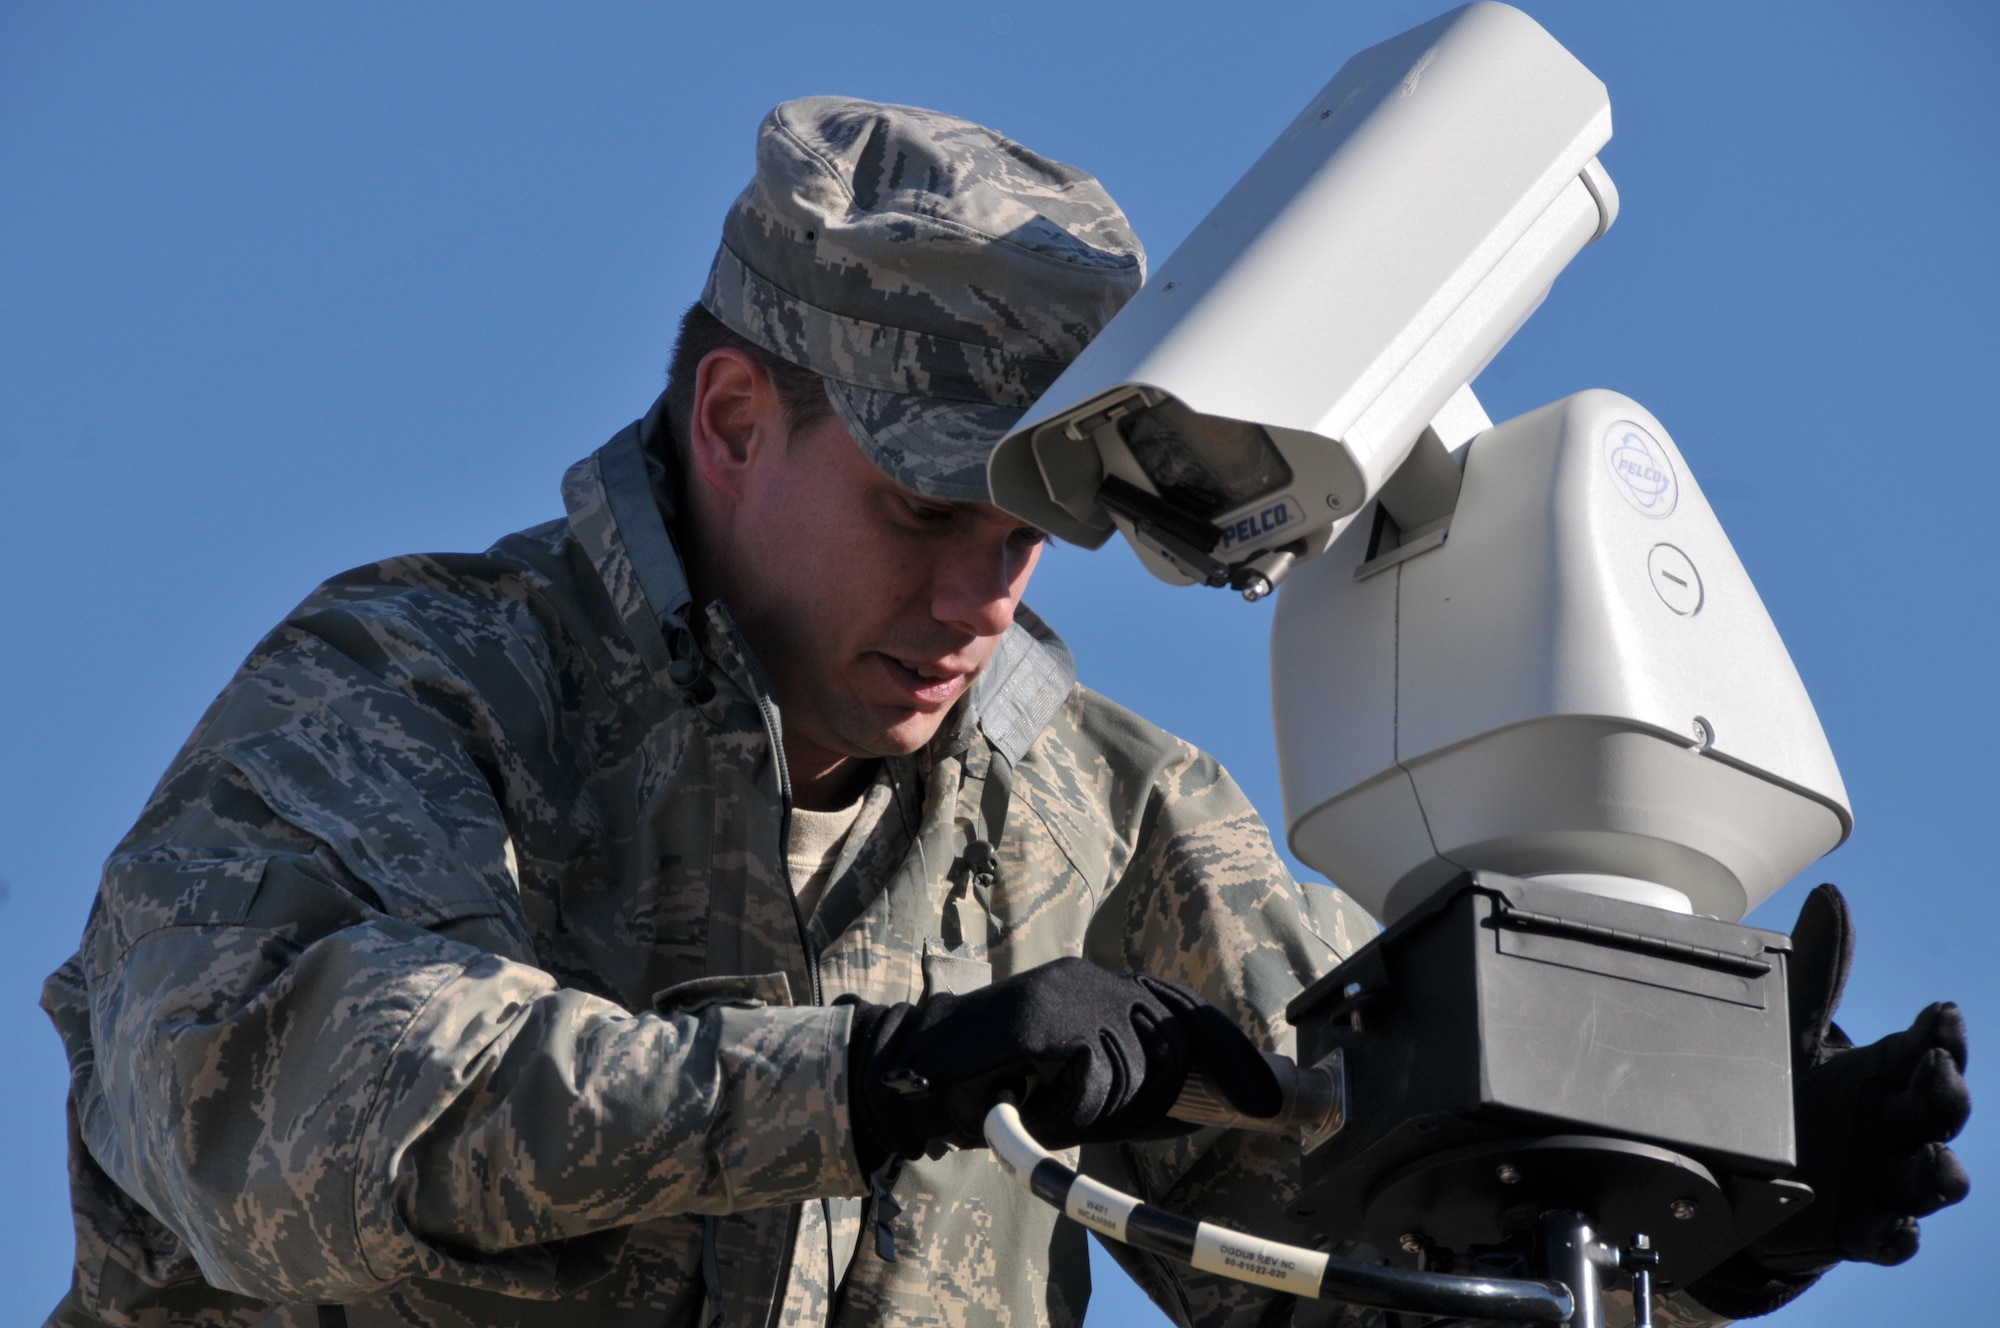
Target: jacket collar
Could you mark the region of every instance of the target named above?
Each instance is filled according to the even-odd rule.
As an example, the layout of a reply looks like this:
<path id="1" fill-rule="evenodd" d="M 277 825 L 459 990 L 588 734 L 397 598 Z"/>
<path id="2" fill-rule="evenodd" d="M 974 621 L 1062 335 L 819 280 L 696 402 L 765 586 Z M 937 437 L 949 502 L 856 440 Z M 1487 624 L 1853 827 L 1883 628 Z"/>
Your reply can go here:
<path id="1" fill-rule="evenodd" d="M 623 429 L 601 448 L 571 466 L 563 477 L 562 492 L 571 533 L 592 564 L 626 632 L 658 686 L 672 691 L 670 637 L 685 635 L 691 596 L 684 566 L 662 514 L 644 444 L 649 428 L 663 427 L 664 396 L 644 418 Z"/>
<path id="2" fill-rule="evenodd" d="M 670 639 L 690 626 L 692 598 L 685 566 L 668 523 L 679 502 L 673 475 L 652 458 L 670 453 L 664 394 L 644 418 L 623 429 L 601 448 L 572 466 L 564 476 L 562 490 L 572 534 L 592 564 L 620 620 L 658 685 L 672 691 Z M 975 727 L 1010 763 L 1018 762 L 1057 713 L 1077 680 L 1073 654 L 1060 637 L 1024 604 L 973 688 L 955 730 L 962 734 Z"/>
<path id="3" fill-rule="evenodd" d="M 1014 621 L 971 690 L 964 724 L 975 724 L 1010 764 L 1019 762 L 1054 717 L 1076 683 L 1076 669 L 1070 647 L 1037 615 L 1024 604 L 1017 606 Z"/>

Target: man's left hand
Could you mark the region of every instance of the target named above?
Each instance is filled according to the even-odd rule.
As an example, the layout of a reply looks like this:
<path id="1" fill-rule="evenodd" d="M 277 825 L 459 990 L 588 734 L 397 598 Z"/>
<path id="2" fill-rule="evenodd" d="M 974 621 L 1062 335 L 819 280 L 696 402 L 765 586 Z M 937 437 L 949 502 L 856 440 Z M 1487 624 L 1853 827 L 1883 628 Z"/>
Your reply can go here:
<path id="1" fill-rule="evenodd" d="M 1970 1113 L 1965 1023 L 1957 1006 L 1947 1002 L 1926 1007 L 1909 1028 L 1857 1049 L 1833 1020 L 1851 965 L 1855 933 L 1843 896 L 1831 885 L 1819 885 L 1807 899 L 1794 930 L 1789 990 L 1799 1165 L 1796 1178 L 1813 1187 L 1815 1198 L 1807 1208 L 1689 1287 L 1689 1293 L 1709 1309 L 1738 1319 L 1768 1313 L 1797 1296 L 1837 1262 L 1847 1260 L 1894 1266 L 1908 1260 L 1919 1247 L 1919 1218 L 1967 1197 L 1970 1177 L 1947 1143 L 1959 1133 Z"/>

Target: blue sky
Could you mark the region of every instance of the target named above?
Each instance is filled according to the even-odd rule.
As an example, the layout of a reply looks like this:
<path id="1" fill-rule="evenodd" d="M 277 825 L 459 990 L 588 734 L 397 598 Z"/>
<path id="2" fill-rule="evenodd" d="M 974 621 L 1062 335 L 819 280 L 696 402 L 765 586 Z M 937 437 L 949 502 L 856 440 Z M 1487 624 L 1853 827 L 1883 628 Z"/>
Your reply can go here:
<path id="1" fill-rule="evenodd" d="M 560 471 L 644 409 L 658 388 L 676 314 L 700 289 L 723 209 L 748 175 L 755 122 L 777 100 L 829 91 L 949 109 L 1101 175 L 1159 261 L 1351 52 L 1440 12 L 1436 3 L 1069 4 L 1048 10 L 986 0 L 732 7 L 115 4 L 6 0 L 0 4 L 0 799 L 0 1184 L 0 1273 L 22 1322 L 38 1319 L 68 1278 L 60 1046 L 34 1006 L 40 979 L 75 945 L 100 863 L 207 702 L 260 633 L 326 574 L 401 551 L 473 548 L 557 513 Z M 1496 419 L 1594 385 L 1635 396 L 1672 430 L 1786 637 L 1837 753 L 1857 812 L 1855 837 L 1752 919 L 1788 928 L 1806 883 L 1834 878 L 1854 901 L 1862 938 L 1844 1023 L 1872 1040 L 1941 995 L 1966 1005 L 1976 1039 L 2000 1036 L 1999 909 L 1986 847 L 1996 795 L 1993 387 L 2000 239 L 2000 11 L 1988 4 L 1744 4 L 1569 0 L 1526 7 L 1610 84 L 1617 135 L 1602 157 L 1622 191 L 1622 215 L 1476 385 Z M 1085 681 L 1219 753 L 1269 817 L 1279 813 L 1264 680 L 1269 606 L 1155 584 L 1120 547 L 1051 555 L 1029 597 L 1075 645 Z M 1926 1225 L 1925 1251 L 1905 1270 L 1843 1269 L 1776 1324 L 1859 1325 L 1991 1312 L 1978 1233 L 1999 1226 L 2000 1151 L 1977 1116 L 1961 1148 L 1983 1190 Z M 1103 1264 L 1094 1323 L 1152 1315 Z M 1984 1049 L 1973 1061 L 1974 1094 L 1997 1105 Z"/>

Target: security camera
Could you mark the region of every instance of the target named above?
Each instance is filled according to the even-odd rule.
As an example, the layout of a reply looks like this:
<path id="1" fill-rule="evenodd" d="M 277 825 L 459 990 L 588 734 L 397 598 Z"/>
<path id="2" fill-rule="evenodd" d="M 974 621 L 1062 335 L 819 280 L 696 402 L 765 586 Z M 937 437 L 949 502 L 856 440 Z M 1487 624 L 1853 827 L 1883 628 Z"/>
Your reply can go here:
<path id="1" fill-rule="evenodd" d="M 1269 592 L 1295 561 L 1317 556 L 1404 463 L 1426 429 L 1534 310 L 1569 260 L 1613 223 L 1618 197 L 1595 155 L 1612 134 L 1606 86 L 1524 13 L 1501 4 L 1477 3 L 1454 11 L 1350 59 L 1000 444 L 988 463 L 995 503 L 1068 541 L 1094 549 L 1122 530 L 1148 568 L 1167 582 L 1233 586 L 1255 599 Z"/>

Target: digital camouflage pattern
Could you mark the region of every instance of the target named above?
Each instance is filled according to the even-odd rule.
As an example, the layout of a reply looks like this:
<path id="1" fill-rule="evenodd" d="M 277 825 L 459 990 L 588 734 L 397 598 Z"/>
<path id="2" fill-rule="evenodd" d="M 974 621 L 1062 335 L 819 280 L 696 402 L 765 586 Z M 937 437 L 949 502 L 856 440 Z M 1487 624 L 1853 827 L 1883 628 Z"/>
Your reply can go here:
<path id="1" fill-rule="evenodd" d="M 942 500 L 987 500 L 986 459 L 992 447 L 1144 281 L 1144 252 L 1119 208 L 1093 177 L 973 123 L 928 110 L 817 96 L 779 105 L 758 131 L 756 175 L 731 208 L 701 302 L 725 325 L 784 358 L 824 375 L 837 414 L 879 467 L 908 488 Z"/>
<path id="2" fill-rule="evenodd" d="M 871 834 L 829 887 L 808 950 L 782 864 L 787 808 L 776 708 L 724 610 L 711 607 L 701 641 L 708 695 L 697 703 L 661 683 L 673 639 L 649 594 L 686 585 L 678 567 L 644 566 L 633 550 L 672 554 L 634 426 L 566 477 L 567 518 L 508 538 L 484 555 L 394 559 L 328 582 L 261 644 L 201 722 L 108 865 L 80 952 L 49 981 L 44 1001 L 70 1049 L 78 1269 L 55 1324 L 305 1324 L 340 1303 L 349 1324 L 766 1323 L 785 1286 L 803 1201 L 865 1193 L 848 1141 L 844 991 L 884 1002 L 1077 953 L 1190 981 L 1272 1046 L 1287 1036 L 1273 1011 L 1335 959 L 1241 794 L 1211 760 L 1080 688 L 1047 685 L 1068 668 L 1062 647 L 1025 613 L 1001 684 L 975 697 L 1005 739 L 991 742 L 978 715 L 913 759 L 890 762 L 886 805 L 905 835 Z M 1074 1323 L 1088 1294 L 1084 1237 L 974 1151 L 906 1167 L 896 1183 L 896 1263 L 865 1241 L 835 1304 L 792 1288 L 799 1322 Z M 1277 1197 L 1292 1169 L 1281 1149 L 1235 1135 L 1134 1151 L 1130 1165 L 1150 1194 L 1199 1207 L 1217 1183 Z M 1011 776 L 999 885 L 973 893 L 955 867 L 998 764 Z M 1248 1299 L 1189 1282 L 1204 1322 L 1223 1322 Z M 1320 929 L 1351 945 L 1363 920 L 1334 900 Z M 1027 734 L 1020 697 L 1055 697 Z"/>

